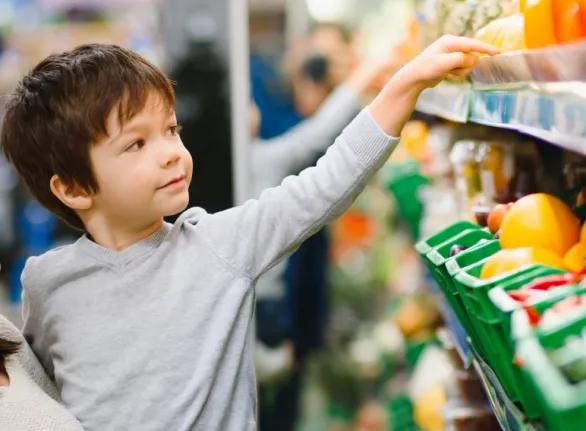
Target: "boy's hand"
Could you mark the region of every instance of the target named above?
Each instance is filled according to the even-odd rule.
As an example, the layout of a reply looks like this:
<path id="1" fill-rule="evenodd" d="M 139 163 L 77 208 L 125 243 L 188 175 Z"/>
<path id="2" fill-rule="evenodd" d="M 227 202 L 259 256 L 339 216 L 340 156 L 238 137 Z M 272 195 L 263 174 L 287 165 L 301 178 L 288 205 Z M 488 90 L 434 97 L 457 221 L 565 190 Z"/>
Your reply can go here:
<path id="1" fill-rule="evenodd" d="M 395 137 L 400 136 L 401 130 L 413 111 L 417 100 L 420 94 L 424 89 L 433 87 L 440 83 L 445 77 L 451 74 L 463 76 L 470 72 L 476 65 L 480 54 L 494 55 L 500 53 L 497 49 L 483 42 L 467 38 L 452 36 L 443 36 L 431 45 L 418 56 L 396 73 L 369 108 L 371 115 L 384 132 Z"/>
<path id="2" fill-rule="evenodd" d="M 479 59 L 479 54 L 495 55 L 499 53 L 498 49 L 486 43 L 477 40 L 461 37 L 446 35 L 437 40 L 409 63 L 399 72 L 400 78 L 406 80 L 421 90 L 437 86 L 447 75 L 465 76 L 475 67 Z"/>

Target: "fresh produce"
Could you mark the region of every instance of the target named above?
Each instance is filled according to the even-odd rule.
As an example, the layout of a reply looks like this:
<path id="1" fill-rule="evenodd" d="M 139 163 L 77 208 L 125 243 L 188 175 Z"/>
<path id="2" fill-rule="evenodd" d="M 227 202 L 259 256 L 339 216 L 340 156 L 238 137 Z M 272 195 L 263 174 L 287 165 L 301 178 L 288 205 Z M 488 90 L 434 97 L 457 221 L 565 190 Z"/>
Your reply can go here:
<path id="1" fill-rule="evenodd" d="M 584 223 L 581 229 L 580 236 L 580 242 L 586 244 L 586 223 Z"/>
<path id="2" fill-rule="evenodd" d="M 567 269 L 574 272 L 578 272 L 582 270 L 586 265 L 586 243 L 578 243 L 573 246 L 564 256 L 564 264 Z"/>
<path id="3" fill-rule="evenodd" d="M 524 14 L 525 22 L 524 33 L 525 31 L 525 41 L 527 48 L 532 49 L 541 48 L 557 44 L 555 33 L 553 14 L 553 0 L 527 0 L 525 6 Z"/>
<path id="4" fill-rule="evenodd" d="M 510 297 L 516 301 L 522 303 L 526 303 L 535 299 L 541 296 L 542 298 L 547 292 L 543 290 L 519 289 L 520 290 L 516 290 L 507 292 Z"/>
<path id="5" fill-rule="evenodd" d="M 548 290 L 552 288 L 562 286 L 578 281 L 580 278 L 580 274 L 576 274 L 566 273 L 568 274 L 554 275 L 537 278 L 530 283 L 524 286 L 523 290 L 536 290 L 543 291 Z"/>
<path id="6" fill-rule="evenodd" d="M 525 267 L 536 264 L 540 264 L 551 267 L 563 269 L 563 261 L 561 257 L 555 253 L 546 249 L 534 247 L 524 247 L 513 249 L 504 249 L 499 251 L 489 258 L 483 266 L 481 272 L 481 279 L 487 279 Z"/>
<path id="7" fill-rule="evenodd" d="M 524 15 L 520 13 L 493 20 L 476 32 L 475 38 L 481 40 L 499 48 L 503 52 L 508 52 L 522 50 L 526 48 L 524 27 Z"/>
<path id="8" fill-rule="evenodd" d="M 575 382 L 586 380 L 586 334 L 583 333 L 581 336 L 568 337 L 562 347 L 548 352 L 548 354 L 551 360 L 562 372 L 570 381 Z"/>
<path id="9" fill-rule="evenodd" d="M 419 397 L 414 404 L 414 417 L 417 424 L 420 427 L 424 430 L 437 431 L 445 429 L 442 411 L 447 401 L 445 390 L 441 385 L 438 385 L 429 389 Z"/>
<path id="10" fill-rule="evenodd" d="M 512 205 L 502 221 L 500 239 L 502 249 L 511 249 L 523 247 L 533 247 L 548 250 L 556 254 L 561 258 L 578 242 L 580 234 L 579 220 L 568 206 L 559 199 L 547 194 L 539 193 L 523 197 Z"/>
<path id="11" fill-rule="evenodd" d="M 453 257 L 466 250 L 467 248 L 467 247 L 460 245 L 455 245 L 451 247 L 449 253 L 449 257 Z"/>
<path id="12" fill-rule="evenodd" d="M 512 205 L 513 204 L 497 204 L 490 213 L 488 217 L 488 227 L 490 231 L 493 235 L 497 233 L 501 228 L 502 222 L 505 216 Z"/>
<path id="13" fill-rule="evenodd" d="M 553 3 L 553 16 L 555 37 L 558 43 L 563 43 L 576 41 L 586 36 L 586 29 L 583 22 L 584 12 L 584 2 L 580 0 L 555 0 Z"/>
<path id="14" fill-rule="evenodd" d="M 566 319 L 568 314 L 572 313 L 582 308 L 586 307 L 586 296 L 582 295 L 572 295 L 558 302 L 548 309 L 544 311 L 542 315 L 537 319 L 537 323 L 533 320 L 531 324 L 538 325 L 541 329 L 557 325 L 561 320 Z"/>

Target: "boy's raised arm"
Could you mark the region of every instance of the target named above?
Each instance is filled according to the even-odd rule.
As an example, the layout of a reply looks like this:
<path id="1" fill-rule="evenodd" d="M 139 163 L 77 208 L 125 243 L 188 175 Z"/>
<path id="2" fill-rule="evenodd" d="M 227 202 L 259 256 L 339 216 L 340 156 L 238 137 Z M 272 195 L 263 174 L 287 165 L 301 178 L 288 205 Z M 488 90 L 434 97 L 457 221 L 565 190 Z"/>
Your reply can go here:
<path id="1" fill-rule="evenodd" d="M 435 86 L 448 74 L 466 74 L 478 62 L 478 53 L 497 54 L 495 49 L 481 42 L 463 38 L 448 36 L 438 40 L 419 56 L 397 73 L 368 108 L 361 112 L 353 122 L 348 126 L 315 167 L 307 169 L 298 176 L 285 179 L 281 186 L 265 191 L 258 200 L 252 200 L 241 206 L 203 219 L 199 224 L 210 247 L 237 273 L 253 280 L 294 251 L 304 240 L 345 211 L 388 158 L 398 142 L 397 138 L 413 110 L 419 94 L 426 88 Z"/>

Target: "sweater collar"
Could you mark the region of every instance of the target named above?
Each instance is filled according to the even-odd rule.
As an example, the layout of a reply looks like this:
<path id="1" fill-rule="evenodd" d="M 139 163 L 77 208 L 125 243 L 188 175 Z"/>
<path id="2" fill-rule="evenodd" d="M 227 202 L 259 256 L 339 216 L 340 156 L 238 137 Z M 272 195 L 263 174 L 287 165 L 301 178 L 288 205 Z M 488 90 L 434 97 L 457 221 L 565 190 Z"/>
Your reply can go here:
<path id="1" fill-rule="evenodd" d="M 125 265 L 135 260 L 139 257 L 149 253 L 158 248 L 164 241 L 172 228 L 171 224 L 164 222 L 161 228 L 152 234 L 121 251 L 117 251 L 106 248 L 96 243 L 89 238 L 87 234 L 83 236 L 77 241 L 77 245 L 86 253 L 91 256 L 104 262 L 116 265 Z"/>

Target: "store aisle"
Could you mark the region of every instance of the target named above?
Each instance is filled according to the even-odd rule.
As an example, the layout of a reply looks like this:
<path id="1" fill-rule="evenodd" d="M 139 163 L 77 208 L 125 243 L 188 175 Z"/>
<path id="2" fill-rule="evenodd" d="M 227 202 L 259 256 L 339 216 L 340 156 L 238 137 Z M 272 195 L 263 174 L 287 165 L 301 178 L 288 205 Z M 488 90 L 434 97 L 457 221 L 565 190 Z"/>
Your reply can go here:
<path id="1" fill-rule="evenodd" d="M 4 316 L 14 323 L 18 328 L 22 327 L 22 315 L 21 317 L 20 307 L 16 307 L 8 303 L 6 296 L 7 290 L 4 285 L 0 282 L 0 315 Z"/>

